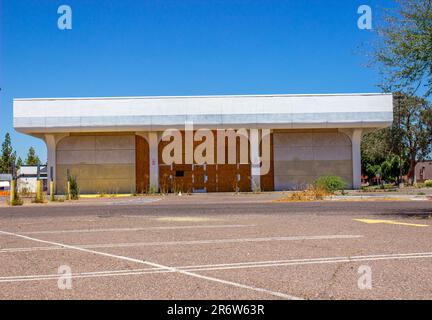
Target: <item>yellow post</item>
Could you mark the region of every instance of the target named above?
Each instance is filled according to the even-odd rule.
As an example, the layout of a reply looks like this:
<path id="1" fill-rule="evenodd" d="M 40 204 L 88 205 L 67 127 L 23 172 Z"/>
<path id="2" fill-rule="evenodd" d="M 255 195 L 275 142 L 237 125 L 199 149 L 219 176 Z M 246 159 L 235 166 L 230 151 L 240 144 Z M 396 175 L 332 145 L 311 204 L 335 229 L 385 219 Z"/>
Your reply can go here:
<path id="1" fill-rule="evenodd" d="M 15 180 L 11 180 L 10 183 L 10 204 L 12 207 L 15 200 Z"/>
<path id="2" fill-rule="evenodd" d="M 71 200 L 71 192 L 70 185 L 70 181 L 68 181 L 67 184 L 67 200 Z"/>
<path id="3" fill-rule="evenodd" d="M 41 181 L 39 180 L 37 180 L 36 187 L 36 198 L 37 200 L 41 200 L 42 199 L 41 190 Z"/>
<path id="4" fill-rule="evenodd" d="M 50 201 L 53 201 L 51 202 L 55 201 L 54 185 L 54 182 L 52 181 L 50 181 Z"/>

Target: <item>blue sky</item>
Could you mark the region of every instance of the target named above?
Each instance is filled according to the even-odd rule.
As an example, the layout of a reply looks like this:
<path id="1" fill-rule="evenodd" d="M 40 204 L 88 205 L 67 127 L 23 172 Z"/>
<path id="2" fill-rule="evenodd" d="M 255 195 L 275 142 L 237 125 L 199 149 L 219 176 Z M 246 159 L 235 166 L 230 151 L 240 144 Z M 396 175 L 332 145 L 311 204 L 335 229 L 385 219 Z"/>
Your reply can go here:
<path id="1" fill-rule="evenodd" d="M 12 98 L 46 97 L 180 95 L 298 93 L 329 93 L 380 92 L 377 86 L 381 81 L 377 69 L 366 68 L 368 43 L 375 39 L 375 33 L 357 28 L 357 8 L 363 4 L 371 5 L 373 12 L 374 24 L 378 23 L 386 7 L 395 6 L 392 0 L 303 0 L 267 1 L 159 0 L 61 0 L 0 0 L 0 64 L 0 141 L 10 131 L 14 147 L 23 160 L 29 147 L 34 146 L 42 159 L 46 161 L 46 148 L 42 141 L 14 132 L 12 122 Z M 57 29 L 57 8 L 64 3 L 73 9 L 73 29 L 64 31 Z"/>

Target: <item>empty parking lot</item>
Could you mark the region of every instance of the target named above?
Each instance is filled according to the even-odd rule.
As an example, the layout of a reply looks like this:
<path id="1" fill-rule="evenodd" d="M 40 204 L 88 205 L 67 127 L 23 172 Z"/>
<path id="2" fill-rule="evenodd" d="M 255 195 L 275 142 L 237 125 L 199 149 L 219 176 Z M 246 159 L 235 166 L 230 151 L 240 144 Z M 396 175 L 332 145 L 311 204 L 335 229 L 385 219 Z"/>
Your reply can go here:
<path id="1" fill-rule="evenodd" d="M 183 197 L 150 197 L 119 199 L 47 206 L 32 206 L 0 209 L 0 298 L 5 299 L 432 299 L 432 267 L 431 224 L 432 206 L 431 201 L 278 203 L 270 195 L 194 195 Z M 358 284 L 365 266 L 371 271 L 371 288 L 365 288 Z"/>

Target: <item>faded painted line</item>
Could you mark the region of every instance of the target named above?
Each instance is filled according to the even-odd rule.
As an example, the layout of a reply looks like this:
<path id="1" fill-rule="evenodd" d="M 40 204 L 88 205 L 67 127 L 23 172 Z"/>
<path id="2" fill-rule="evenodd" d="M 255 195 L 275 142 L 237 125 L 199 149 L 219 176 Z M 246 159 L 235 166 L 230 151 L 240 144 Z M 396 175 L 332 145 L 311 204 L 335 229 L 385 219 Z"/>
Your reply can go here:
<path id="1" fill-rule="evenodd" d="M 282 241 L 292 241 L 315 240 L 351 239 L 363 238 L 363 235 L 327 235 L 323 236 L 303 236 L 281 237 L 254 238 L 232 239 L 199 240 L 178 241 L 156 242 L 119 243 L 103 244 L 89 244 L 85 245 L 75 244 L 76 247 L 91 249 L 102 248 L 123 248 L 130 247 L 153 246 L 167 246 L 190 245 L 213 244 L 236 243 L 261 242 Z M 23 252 L 34 251 L 63 250 L 68 248 L 62 248 L 55 246 L 49 246 L 45 247 L 14 248 L 2 249 L 1 248 L 0 253 Z"/>
<path id="2" fill-rule="evenodd" d="M 424 253 L 393 254 L 381 255 L 373 255 L 338 257 L 303 259 L 245 262 L 221 264 L 213 264 L 189 266 L 183 266 L 173 267 L 173 269 L 191 272 L 192 271 L 213 271 L 239 269 L 260 268 L 278 267 L 304 265 L 340 263 L 351 263 L 367 261 L 393 260 L 412 259 L 425 259 L 432 258 L 432 252 Z M 117 270 L 105 271 L 77 273 L 71 274 L 72 278 L 94 278 L 105 277 L 128 276 L 177 272 L 164 268 L 148 268 L 144 269 Z M 5 282 L 19 282 L 34 281 L 57 280 L 60 274 L 50 274 L 48 275 L 38 275 L 18 276 L 0 277 L 0 283 Z"/>
<path id="3" fill-rule="evenodd" d="M 119 205 L 117 206 L 126 205 L 136 205 L 153 203 L 162 200 L 161 198 L 157 198 L 155 199 L 137 199 L 117 201 L 113 201 L 108 204 L 111 205 L 115 205 L 113 206 Z"/>
<path id="4" fill-rule="evenodd" d="M 384 224 L 399 225 L 417 227 L 428 227 L 429 225 L 422 224 L 406 223 L 398 221 L 390 220 L 386 220 L 368 219 L 354 219 L 352 220 L 368 224 Z"/>
<path id="5" fill-rule="evenodd" d="M 210 228 L 208 229 L 215 228 L 236 228 L 253 227 L 257 226 L 252 224 L 248 225 L 243 225 L 237 224 L 239 225 L 204 225 L 192 226 L 194 225 L 186 226 L 157 226 L 153 227 L 131 228 L 118 228 L 96 229 L 86 229 L 64 230 L 54 230 L 38 231 L 24 232 L 20 232 L 20 234 L 28 235 L 39 234 L 53 234 L 76 233 L 86 233 L 109 232 L 123 232 L 140 231 L 163 230 L 199 229 Z"/>
<path id="6" fill-rule="evenodd" d="M 198 274 L 188 271 L 186 271 L 163 265 L 160 264 L 119 255 L 115 255 L 98 251 L 86 249 L 70 245 L 54 242 L 43 240 L 22 235 L 10 232 L 0 231 L 1 234 L 5 234 L 13 236 L 20 238 L 34 241 L 38 242 L 80 251 L 103 256 L 131 262 L 135 262 L 141 264 L 147 265 L 152 267 L 159 268 L 200 279 L 227 285 L 234 287 L 250 290 L 261 293 L 274 296 L 285 299 L 296 300 L 302 300 L 301 298 L 287 294 L 275 291 L 268 290 L 263 288 L 256 287 L 212 277 Z"/>

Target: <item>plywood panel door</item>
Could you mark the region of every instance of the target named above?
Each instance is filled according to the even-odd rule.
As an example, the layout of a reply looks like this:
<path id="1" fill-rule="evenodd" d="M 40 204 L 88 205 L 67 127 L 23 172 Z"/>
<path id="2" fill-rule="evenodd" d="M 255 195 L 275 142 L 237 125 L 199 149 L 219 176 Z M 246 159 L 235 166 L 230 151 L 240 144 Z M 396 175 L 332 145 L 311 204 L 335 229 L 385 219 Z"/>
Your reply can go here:
<path id="1" fill-rule="evenodd" d="M 140 136 L 135 136 L 136 148 L 136 193 L 147 193 L 149 190 L 149 147 L 148 143 L 144 137 Z"/>

